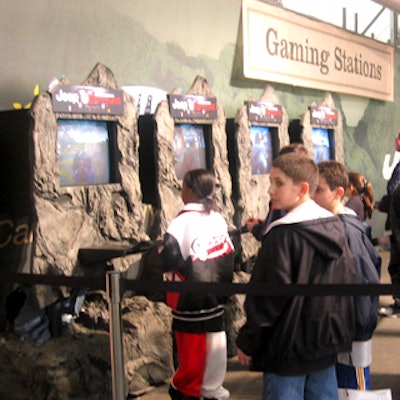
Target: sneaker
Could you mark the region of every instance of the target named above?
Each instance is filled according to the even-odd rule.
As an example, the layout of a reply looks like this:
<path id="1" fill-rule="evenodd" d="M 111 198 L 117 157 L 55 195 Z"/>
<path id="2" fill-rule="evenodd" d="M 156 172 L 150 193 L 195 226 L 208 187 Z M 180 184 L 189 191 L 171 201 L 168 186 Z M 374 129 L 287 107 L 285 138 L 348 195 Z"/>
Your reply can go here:
<path id="1" fill-rule="evenodd" d="M 175 389 L 171 384 L 169 387 L 169 394 L 171 398 L 171 400 L 200 400 L 200 398 L 192 396 L 186 396 L 181 392 L 177 389 Z"/>
<path id="2" fill-rule="evenodd" d="M 394 304 L 387 306 L 381 307 L 378 312 L 380 316 L 385 317 L 390 317 L 395 318 L 400 317 L 400 306 L 395 303 Z"/>
<path id="3" fill-rule="evenodd" d="M 220 386 L 217 390 L 213 390 L 213 397 L 208 397 L 207 394 L 201 398 L 204 400 L 225 400 L 229 398 L 230 394 L 228 390 L 222 386 Z"/>

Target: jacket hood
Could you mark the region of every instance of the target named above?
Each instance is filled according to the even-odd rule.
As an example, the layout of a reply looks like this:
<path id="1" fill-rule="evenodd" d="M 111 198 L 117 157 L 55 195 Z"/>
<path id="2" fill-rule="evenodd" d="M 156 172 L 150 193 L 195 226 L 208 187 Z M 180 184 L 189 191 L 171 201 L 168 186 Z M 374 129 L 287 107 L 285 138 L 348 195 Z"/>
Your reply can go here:
<path id="1" fill-rule="evenodd" d="M 344 206 L 343 206 L 341 211 L 339 215 L 340 219 L 346 224 L 344 225 L 350 225 L 352 229 L 355 229 L 356 231 L 360 231 L 362 235 L 366 235 L 371 241 L 372 239 L 372 229 L 370 224 L 365 221 L 359 219 L 357 215 L 356 215 L 354 211 Z"/>
<path id="2" fill-rule="evenodd" d="M 324 258 L 335 259 L 341 256 L 343 249 L 346 244 L 346 238 L 343 225 L 339 218 L 327 210 L 319 206 L 313 200 L 309 200 L 292 210 L 285 216 L 270 225 L 269 230 L 284 224 L 291 224 L 291 228 L 306 239 L 317 252 L 321 254 Z"/>

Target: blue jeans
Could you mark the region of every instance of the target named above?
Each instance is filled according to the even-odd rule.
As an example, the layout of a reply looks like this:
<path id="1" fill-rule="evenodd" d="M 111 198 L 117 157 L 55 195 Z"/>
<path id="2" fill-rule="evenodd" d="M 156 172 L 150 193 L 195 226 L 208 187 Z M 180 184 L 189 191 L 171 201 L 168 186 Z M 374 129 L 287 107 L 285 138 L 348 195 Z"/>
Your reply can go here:
<path id="1" fill-rule="evenodd" d="M 335 369 L 335 365 L 330 368 L 311 374 L 296 376 L 282 376 L 271 373 L 264 373 L 264 383 L 263 387 L 262 400 L 338 400 L 338 387 Z"/>

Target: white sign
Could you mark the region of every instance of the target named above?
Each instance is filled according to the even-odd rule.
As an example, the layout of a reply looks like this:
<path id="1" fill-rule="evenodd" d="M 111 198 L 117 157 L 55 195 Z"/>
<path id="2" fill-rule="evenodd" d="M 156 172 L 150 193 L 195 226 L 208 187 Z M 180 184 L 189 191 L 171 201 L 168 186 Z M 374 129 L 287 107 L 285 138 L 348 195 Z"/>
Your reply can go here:
<path id="1" fill-rule="evenodd" d="M 280 7 L 274 6 L 255 0 L 243 0 L 242 9 L 244 73 L 245 77 L 329 91 L 345 93 L 388 101 L 394 101 L 394 48 L 376 41 L 306 17 Z"/>
<path id="2" fill-rule="evenodd" d="M 132 96 L 135 100 L 139 115 L 154 114 L 157 107 L 161 100 L 167 100 L 167 92 L 161 89 L 153 87 L 143 86 L 123 86 L 122 89 Z"/>

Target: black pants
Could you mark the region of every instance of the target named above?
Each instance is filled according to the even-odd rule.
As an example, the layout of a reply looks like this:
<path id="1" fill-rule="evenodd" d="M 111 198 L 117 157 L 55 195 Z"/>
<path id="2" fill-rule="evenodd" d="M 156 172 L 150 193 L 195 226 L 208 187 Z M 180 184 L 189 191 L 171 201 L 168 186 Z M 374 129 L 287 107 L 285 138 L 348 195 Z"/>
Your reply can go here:
<path id="1" fill-rule="evenodd" d="M 396 284 L 400 284 L 400 250 L 398 240 L 397 242 L 392 234 L 391 236 L 391 240 L 390 257 L 388 269 L 389 275 L 390 273 L 391 283 Z M 396 304 L 400 306 L 400 294 L 392 295 L 395 300 Z"/>

